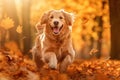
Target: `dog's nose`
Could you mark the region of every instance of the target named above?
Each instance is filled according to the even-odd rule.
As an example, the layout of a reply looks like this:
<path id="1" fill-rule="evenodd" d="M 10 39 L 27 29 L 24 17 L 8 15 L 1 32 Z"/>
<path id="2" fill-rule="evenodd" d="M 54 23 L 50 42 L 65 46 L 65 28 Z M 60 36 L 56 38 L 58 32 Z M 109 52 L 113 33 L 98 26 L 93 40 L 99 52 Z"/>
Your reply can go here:
<path id="1" fill-rule="evenodd" d="M 54 21 L 54 25 L 58 25 L 60 23 L 58 21 Z"/>

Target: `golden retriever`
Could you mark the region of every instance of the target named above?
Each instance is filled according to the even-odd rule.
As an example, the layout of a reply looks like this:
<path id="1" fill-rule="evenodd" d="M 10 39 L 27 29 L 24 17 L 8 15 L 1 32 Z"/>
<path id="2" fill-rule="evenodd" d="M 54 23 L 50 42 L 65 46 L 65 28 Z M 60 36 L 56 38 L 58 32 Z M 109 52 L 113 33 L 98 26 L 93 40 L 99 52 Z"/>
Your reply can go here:
<path id="1" fill-rule="evenodd" d="M 63 10 L 51 10 L 43 14 L 43 17 L 42 15 L 41 20 L 36 26 L 39 32 L 41 29 L 42 31 L 43 32 L 39 34 L 36 39 L 35 45 L 33 49 L 33 58 L 36 63 L 37 67 L 40 68 L 45 64 L 43 63 L 48 63 L 48 66 L 52 69 L 57 69 L 57 65 L 59 62 L 60 66 L 59 64 L 59 70 L 62 72 L 66 71 L 67 68 L 69 64 L 73 62 L 75 56 L 75 52 L 72 45 L 72 40 L 71 36 L 72 26 L 74 20 L 74 16 L 70 13 L 66 12 Z"/>

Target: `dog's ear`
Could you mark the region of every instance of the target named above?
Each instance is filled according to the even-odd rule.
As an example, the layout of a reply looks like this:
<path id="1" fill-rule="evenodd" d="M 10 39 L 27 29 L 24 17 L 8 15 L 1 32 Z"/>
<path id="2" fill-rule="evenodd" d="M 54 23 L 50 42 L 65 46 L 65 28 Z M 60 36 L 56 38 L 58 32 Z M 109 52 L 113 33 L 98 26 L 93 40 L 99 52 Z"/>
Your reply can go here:
<path id="1" fill-rule="evenodd" d="M 38 22 L 35 26 L 36 29 L 38 33 L 41 33 L 46 25 L 48 18 L 49 14 L 54 10 L 50 10 L 50 11 L 44 13 L 41 18 L 40 22 Z"/>
<path id="2" fill-rule="evenodd" d="M 48 16 L 47 18 L 48 14 L 49 13 L 44 13 L 41 18 L 41 24 L 46 24 L 47 22 L 47 20 Z"/>
<path id="3" fill-rule="evenodd" d="M 60 11 L 63 13 L 63 14 L 65 18 L 65 22 L 66 20 L 67 25 L 72 26 L 72 25 L 74 21 L 74 15 L 71 13 L 66 12 L 63 10 Z"/>
<path id="4" fill-rule="evenodd" d="M 48 19 L 49 14 L 54 10 L 50 10 L 50 11 L 44 13 L 41 18 L 41 25 L 44 24 L 46 24 Z"/>

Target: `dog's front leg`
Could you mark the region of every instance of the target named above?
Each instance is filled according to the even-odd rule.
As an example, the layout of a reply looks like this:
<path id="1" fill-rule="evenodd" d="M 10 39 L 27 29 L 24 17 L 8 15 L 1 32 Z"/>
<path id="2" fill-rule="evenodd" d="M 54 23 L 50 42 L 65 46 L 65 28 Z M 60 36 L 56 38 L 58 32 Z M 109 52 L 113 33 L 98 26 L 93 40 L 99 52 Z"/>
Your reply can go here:
<path id="1" fill-rule="evenodd" d="M 70 45 L 68 49 L 68 55 L 66 52 L 62 52 L 67 54 L 63 60 L 62 61 L 59 67 L 60 72 L 65 72 L 66 71 L 68 66 L 73 62 L 75 56 L 75 52 L 72 47 L 72 45 Z"/>
<path id="2" fill-rule="evenodd" d="M 57 69 L 57 58 L 54 52 L 48 52 L 44 54 L 45 61 L 48 62 L 49 67 L 52 69 Z"/>
<path id="3" fill-rule="evenodd" d="M 40 47 L 36 47 L 36 46 L 32 49 L 33 59 L 35 62 L 38 69 L 41 69 L 43 67 L 44 63 L 42 60 L 41 50 Z"/>
<path id="4" fill-rule="evenodd" d="M 71 64 L 72 60 L 71 61 L 71 56 L 69 55 L 67 55 L 61 63 L 59 68 L 60 72 L 65 72 L 69 64 Z"/>

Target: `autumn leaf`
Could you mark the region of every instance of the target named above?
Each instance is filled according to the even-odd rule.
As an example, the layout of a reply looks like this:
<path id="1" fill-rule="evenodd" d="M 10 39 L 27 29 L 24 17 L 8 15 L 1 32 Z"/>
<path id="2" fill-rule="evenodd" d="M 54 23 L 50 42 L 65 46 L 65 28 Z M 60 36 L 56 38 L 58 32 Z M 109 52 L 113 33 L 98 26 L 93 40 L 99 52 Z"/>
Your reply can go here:
<path id="1" fill-rule="evenodd" d="M 14 27 L 14 22 L 11 18 L 7 17 L 5 17 L 5 18 L 1 20 L 0 25 L 2 27 L 7 30 L 13 27 Z"/>
<path id="2" fill-rule="evenodd" d="M 22 33 L 22 29 L 23 27 L 19 25 L 18 24 L 17 30 L 16 28 L 17 33 L 21 34 Z"/>

